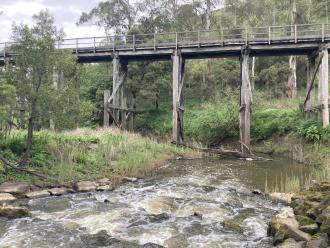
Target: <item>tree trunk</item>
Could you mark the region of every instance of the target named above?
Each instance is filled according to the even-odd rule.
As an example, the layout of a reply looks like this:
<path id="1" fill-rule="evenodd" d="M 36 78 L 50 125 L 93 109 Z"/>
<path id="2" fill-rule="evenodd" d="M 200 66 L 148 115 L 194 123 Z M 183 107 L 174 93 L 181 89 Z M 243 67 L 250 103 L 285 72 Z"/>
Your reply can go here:
<path id="1" fill-rule="evenodd" d="M 21 158 L 18 164 L 19 167 L 26 167 L 26 166 L 32 150 L 32 143 L 34 127 L 36 114 L 37 110 L 36 109 L 37 102 L 37 98 L 35 97 L 32 102 L 31 110 L 31 114 L 28 123 L 28 133 L 26 143 L 26 149 Z"/>

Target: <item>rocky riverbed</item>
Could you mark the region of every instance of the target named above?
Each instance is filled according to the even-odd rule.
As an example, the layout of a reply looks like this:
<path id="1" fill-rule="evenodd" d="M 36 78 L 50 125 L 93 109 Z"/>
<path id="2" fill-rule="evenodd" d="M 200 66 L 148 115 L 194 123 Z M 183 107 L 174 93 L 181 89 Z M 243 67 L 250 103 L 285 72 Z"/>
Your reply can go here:
<path id="1" fill-rule="evenodd" d="M 290 207 L 285 207 L 274 217 L 269 221 L 268 234 L 274 237 L 273 243 L 279 247 L 296 248 L 326 248 L 330 246 L 329 240 L 330 232 L 330 183 L 314 183 L 309 190 L 303 191 L 292 196 L 291 199 Z"/>
<path id="2" fill-rule="evenodd" d="M 175 161 L 164 167 L 153 177 L 145 179 L 125 178 L 126 182 L 113 189 L 111 180 L 103 179 L 93 182 L 82 182 L 67 186 L 47 189 L 23 184 L 15 186 L 9 183 L 0 186 L 3 196 L 12 201 L 14 197 L 19 198 L 13 202 L 16 206 L 27 209 L 28 213 L 17 219 L 0 218 L 0 247 L 51 247 L 92 247 L 173 247 L 177 248 L 192 247 L 243 247 L 252 248 L 257 247 L 264 248 L 273 246 L 272 240 L 267 234 L 268 221 L 282 208 L 282 204 L 273 202 L 267 197 L 261 194 L 253 194 L 251 189 L 262 188 L 266 179 L 269 185 L 274 183 L 264 175 L 273 175 L 274 180 L 277 172 L 281 169 L 287 175 L 296 175 L 295 171 L 304 171 L 300 164 L 289 164 L 285 161 L 271 162 L 263 162 L 228 160 L 220 160 L 215 158 L 190 161 Z"/>

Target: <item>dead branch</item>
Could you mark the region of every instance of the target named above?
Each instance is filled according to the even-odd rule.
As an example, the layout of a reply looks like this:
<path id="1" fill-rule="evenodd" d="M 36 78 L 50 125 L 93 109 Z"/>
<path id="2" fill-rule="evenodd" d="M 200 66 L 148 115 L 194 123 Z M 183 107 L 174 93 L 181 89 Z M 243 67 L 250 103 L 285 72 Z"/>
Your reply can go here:
<path id="1" fill-rule="evenodd" d="M 18 172 L 24 172 L 34 176 L 36 176 L 40 178 L 44 179 L 48 178 L 44 175 L 40 174 L 36 172 L 22 167 L 18 167 L 16 164 L 12 164 L 3 157 L 1 153 L 0 156 L 0 160 L 4 165 L 7 168 L 12 169 Z"/>

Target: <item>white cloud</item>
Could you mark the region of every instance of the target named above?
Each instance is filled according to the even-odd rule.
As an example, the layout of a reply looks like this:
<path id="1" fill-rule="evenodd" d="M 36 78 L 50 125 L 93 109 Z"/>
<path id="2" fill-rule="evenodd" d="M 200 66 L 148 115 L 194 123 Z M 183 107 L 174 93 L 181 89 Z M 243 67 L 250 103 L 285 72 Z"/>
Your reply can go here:
<path id="1" fill-rule="evenodd" d="M 86 0 L 8 0 L 0 0 L 0 11 L 4 12 L 0 16 L 0 43 L 10 40 L 12 24 L 14 22 L 17 24 L 24 23 L 32 26 L 32 16 L 43 10 L 48 9 L 53 16 L 54 14 L 56 26 L 63 29 L 67 38 L 78 37 L 103 36 L 104 34 L 103 30 L 93 26 L 75 26 L 82 12 L 87 12 L 103 0 L 84 1 Z"/>

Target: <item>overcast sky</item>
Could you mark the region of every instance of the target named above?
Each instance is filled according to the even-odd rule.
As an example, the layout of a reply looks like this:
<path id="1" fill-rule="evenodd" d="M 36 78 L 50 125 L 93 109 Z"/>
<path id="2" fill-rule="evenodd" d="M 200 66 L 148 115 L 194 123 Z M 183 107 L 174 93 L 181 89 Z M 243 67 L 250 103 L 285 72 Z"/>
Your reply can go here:
<path id="1" fill-rule="evenodd" d="M 100 36 L 104 35 L 103 30 L 93 26 L 88 25 L 76 27 L 76 23 L 83 11 L 87 12 L 97 5 L 97 4 L 103 0 L 0 0 L 0 12 L 3 12 L 0 16 L 0 42 L 8 41 L 11 36 L 11 31 L 12 23 L 15 22 L 18 24 L 22 22 L 28 24 L 32 24 L 32 15 L 37 13 L 41 10 L 48 9 L 55 18 L 56 26 L 63 28 L 67 38 L 94 36 Z"/>

